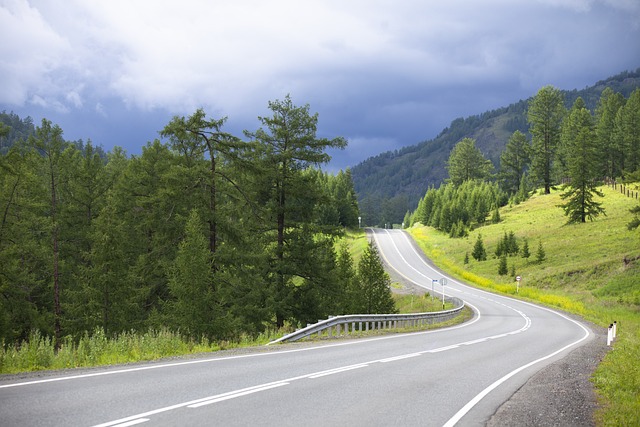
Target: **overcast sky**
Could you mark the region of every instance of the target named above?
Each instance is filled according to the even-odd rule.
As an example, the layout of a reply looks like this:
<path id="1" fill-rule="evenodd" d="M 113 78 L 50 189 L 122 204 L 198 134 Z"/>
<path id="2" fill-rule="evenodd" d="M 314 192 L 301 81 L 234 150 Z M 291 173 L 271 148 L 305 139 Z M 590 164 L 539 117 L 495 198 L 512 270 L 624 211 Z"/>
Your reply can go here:
<path id="1" fill-rule="evenodd" d="M 32 117 L 38 125 L 43 116 L 62 126 L 66 139 L 89 139 L 109 150 L 117 144 L 132 154 L 139 154 L 143 145 L 154 139 L 173 115 L 188 115 L 202 106 L 211 118 L 229 117 L 225 130 L 242 137 L 242 130 L 255 131 L 259 125 L 257 117 L 269 115 L 268 102 L 290 94 L 296 105 L 309 104 L 312 112 L 319 112 L 318 137 L 344 136 L 350 143 L 345 151 L 334 154 L 331 169 L 350 167 L 375 154 L 432 139 L 454 119 L 501 107 L 536 94 L 540 87 L 550 84 L 562 89 L 583 88 L 622 71 L 640 68 L 640 0 L 428 0 L 416 1 L 334 0 L 329 1 L 199 0 L 164 1 L 160 0 L 0 0 L 0 109 Z"/>

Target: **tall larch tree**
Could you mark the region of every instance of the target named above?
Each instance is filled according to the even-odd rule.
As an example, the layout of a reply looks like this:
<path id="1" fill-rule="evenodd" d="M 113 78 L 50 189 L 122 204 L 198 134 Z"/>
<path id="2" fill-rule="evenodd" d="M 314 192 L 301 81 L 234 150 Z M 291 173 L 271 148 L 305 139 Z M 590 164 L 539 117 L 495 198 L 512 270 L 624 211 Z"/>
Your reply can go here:
<path id="1" fill-rule="evenodd" d="M 625 98 L 619 93 L 615 93 L 609 86 L 603 90 L 595 112 L 596 116 L 596 138 L 601 166 L 601 175 L 613 178 L 621 176 L 622 166 L 624 159 L 623 138 L 617 138 L 616 123 L 616 118 L 619 114 L 620 109 L 625 105 Z"/>
<path id="2" fill-rule="evenodd" d="M 60 227 L 58 215 L 60 207 L 60 167 L 61 159 L 65 146 L 62 129 L 57 125 L 53 125 L 50 121 L 43 119 L 40 127 L 36 127 L 35 134 L 29 138 L 28 145 L 42 156 L 43 165 L 40 169 L 47 208 L 43 215 L 48 220 L 47 233 L 50 239 L 50 269 L 51 285 L 53 293 L 54 335 L 56 347 L 60 345 L 62 334 L 61 322 L 62 318 L 60 271 Z"/>
<path id="3" fill-rule="evenodd" d="M 354 311 L 358 311 L 364 314 L 385 314 L 397 312 L 390 287 L 391 281 L 389 274 L 385 272 L 376 247 L 371 241 L 363 253 L 361 260 L 358 262 L 357 277 L 360 287 L 360 300 L 359 307 Z"/>
<path id="4" fill-rule="evenodd" d="M 228 133 L 221 130 L 227 118 L 217 119 L 207 119 L 203 109 L 199 109 L 188 118 L 175 116 L 167 126 L 160 132 L 162 136 L 170 137 L 173 148 L 184 154 L 188 158 L 195 160 L 202 158 L 206 153 L 209 163 L 208 189 L 209 193 L 209 212 L 206 218 L 209 225 L 209 243 L 210 251 L 215 255 L 219 242 L 219 224 L 226 216 L 219 214 L 219 180 L 233 182 L 232 177 L 227 174 L 221 165 L 236 158 L 239 150 L 245 146 L 239 139 Z"/>
<path id="5" fill-rule="evenodd" d="M 261 168 L 256 178 L 257 199 L 264 208 L 265 216 L 263 236 L 267 240 L 266 246 L 273 255 L 272 267 L 270 273 L 274 287 L 272 294 L 272 300 L 277 327 L 283 326 L 286 319 L 291 317 L 293 304 L 292 297 L 295 278 L 309 279 L 308 274 L 317 275 L 321 272 L 306 271 L 308 267 L 314 267 L 306 262 L 307 255 L 299 253 L 300 248 L 308 247 L 308 240 L 316 239 L 313 227 L 310 227 L 310 214 L 314 212 L 318 194 L 313 194 L 313 187 L 308 180 L 313 178 L 311 174 L 304 174 L 305 169 L 327 163 L 331 157 L 324 151 L 329 148 L 345 148 L 346 140 L 340 137 L 332 139 L 316 138 L 318 114 L 311 114 L 309 105 L 296 106 L 288 95 L 284 99 L 269 102 L 270 117 L 258 117 L 263 127 L 254 132 L 244 132 L 255 144 L 256 163 Z"/>
<path id="6" fill-rule="evenodd" d="M 510 196 L 518 192 L 521 180 L 530 163 L 530 156 L 531 146 L 525 134 L 519 131 L 515 131 L 509 139 L 504 150 L 500 156 L 500 171 L 499 176 L 502 183 L 502 187 Z"/>
<path id="7" fill-rule="evenodd" d="M 552 183 L 552 168 L 556 150 L 559 143 L 561 126 L 566 111 L 561 91 L 551 86 L 546 86 L 539 90 L 535 97 L 530 101 L 527 115 L 532 136 L 532 173 L 536 180 L 543 185 L 545 194 L 550 194 Z"/>
<path id="8" fill-rule="evenodd" d="M 464 138 L 453 147 L 446 165 L 449 173 L 449 180 L 453 185 L 457 186 L 468 180 L 488 178 L 493 168 L 491 161 L 485 158 L 481 151 L 475 145 L 475 140 L 470 138 Z"/>
<path id="9" fill-rule="evenodd" d="M 584 222 L 588 219 L 592 220 L 605 212 L 600 203 L 594 201 L 594 195 L 603 197 L 602 193 L 597 189 L 600 174 L 596 136 L 593 118 L 588 110 L 582 106 L 581 99 L 579 98 L 567 117 L 563 125 L 562 138 L 569 154 L 568 161 L 568 173 L 570 181 L 565 192 L 561 195 L 562 199 L 567 201 L 561 205 L 569 219 L 569 223 Z"/>

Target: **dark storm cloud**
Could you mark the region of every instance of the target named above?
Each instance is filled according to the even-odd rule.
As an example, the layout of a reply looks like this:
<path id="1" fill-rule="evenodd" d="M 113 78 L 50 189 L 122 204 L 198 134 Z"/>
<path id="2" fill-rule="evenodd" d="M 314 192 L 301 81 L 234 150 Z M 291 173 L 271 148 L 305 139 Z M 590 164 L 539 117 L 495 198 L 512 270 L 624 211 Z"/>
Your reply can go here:
<path id="1" fill-rule="evenodd" d="M 0 108 L 60 123 L 68 139 L 90 138 L 108 149 L 117 144 L 136 154 L 174 114 L 186 115 L 203 106 L 212 117 L 228 116 L 227 130 L 239 135 L 258 126 L 257 116 L 268 115 L 267 102 L 290 94 L 297 104 L 307 104 L 320 115 L 319 134 L 324 137 L 344 136 L 351 142 L 348 150 L 335 154 L 334 167 L 346 167 L 378 153 L 433 138 L 455 118 L 483 112 L 532 96 L 542 85 L 551 84 L 564 89 L 580 88 L 619 72 L 640 66 L 640 3 L 633 0 L 446 1 L 325 1 L 321 2 L 277 1 L 271 2 L 255 1 L 213 2 L 197 0 L 164 3 L 117 0 L 106 2 L 68 1 L 64 7 L 44 1 L 0 0 L 0 37 L 11 42 L 0 46 Z"/>

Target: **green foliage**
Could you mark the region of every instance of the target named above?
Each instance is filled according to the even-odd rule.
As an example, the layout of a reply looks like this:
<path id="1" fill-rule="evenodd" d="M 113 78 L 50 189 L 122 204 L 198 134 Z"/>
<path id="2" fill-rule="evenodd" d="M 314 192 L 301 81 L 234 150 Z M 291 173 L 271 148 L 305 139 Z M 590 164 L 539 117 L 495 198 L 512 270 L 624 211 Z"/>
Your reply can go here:
<path id="1" fill-rule="evenodd" d="M 479 149 L 475 147 L 475 140 L 468 138 L 464 138 L 454 146 L 447 162 L 447 167 L 449 174 L 449 180 L 454 186 L 458 186 L 467 181 L 472 180 L 480 180 L 487 179 L 490 175 L 493 166 L 490 160 L 487 160 Z"/>
<path id="2" fill-rule="evenodd" d="M 635 216 L 627 225 L 628 230 L 633 230 L 639 227 L 640 225 L 640 205 L 637 206 L 629 210 L 631 213 L 635 215 Z"/>
<path id="3" fill-rule="evenodd" d="M 355 227 L 360 216 L 349 170 L 330 176 L 315 168 L 329 159 L 324 149 L 342 147 L 346 142 L 341 138 L 330 140 L 314 138 L 318 115 L 310 115 L 307 107 L 295 107 L 288 98 L 283 102 L 272 103 L 274 118 L 264 120 L 270 131 L 258 131 L 252 141 L 243 141 L 221 130 L 226 119 L 212 120 L 201 109 L 188 117 L 174 117 L 161 133 L 170 143 L 155 140 L 143 147 L 141 155 L 129 157 L 118 147 L 106 155 L 90 143 L 64 141 L 61 129 L 46 120 L 28 132 L 29 143 L 12 141 L 8 151 L 5 136 L 0 139 L 0 294 L 0 340 L 9 346 L 29 339 L 29 332 L 35 329 L 61 347 L 67 335 L 76 340 L 99 328 L 108 340 L 123 333 L 168 328 L 196 341 L 257 336 L 275 324 L 297 323 L 343 310 L 345 284 L 337 278 L 335 239 L 348 227 Z M 10 119 L 10 139 L 25 126 L 3 113 L 0 122 Z M 281 294 L 277 283 L 284 283 Z"/>
<path id="4" fill-rule="evenodd" d="M 565 114 L 564 99 L 562 92 L 551 86 L 546 86 L 539 90 L 535 97 L 530 100 L 528 112 L 528 120 L 531 125 L 530 130 L 532 137 L 532 172 L 537 181 L 543 185 L 545 194 L 549 194 L 552 183 L 552 171 L 556 150 L 559 143 L 561 126 Z"/>
<path id="5" fill-rule="evenodd" d="M 478 236 L 474 245 L 472 253 L 472 257 L 477 261 L 485 261 L 487 258 L 486 250 L 484 247 L 484 245 L 481 234 L 478 234 Z"/>
<path id="6" fill-rule="evenodd" d="M 521 188 L 521 180 L 527 169 L 530 163 L 531 151 L 531 147 L 525 134 L 516 130 L 509 139 L 504 150 L 500 156 L 500 171 L 498 175 L 500 181 L 503 189 L 507 194 L 512 195 L 517 193 Z"/>
<path id="7" fill-rule="evenodd" d="M 522 251 L 522 257 L 526 259 L 527 259 L 531 256 L 528 243 L 528 241 L 529 240 L 525 239 L 523 244 Z"/>
<path id="8" fill-rule="evenodd" d="M 594 195 L 602 197 L 602 193 L 597 190 L 597 180 L 600 175 L 600 170 L 598 166 L 598 154 L 592 117 L 583 106 L 582 98 L 578 98 L 563 125 L 561 138 L 567 154 L 566 160 L 568 176 L 570 180 L 567 191 L 561 197 L 568 202 L 560 205 L 568 217 L 568 223 L 583 222 L 587 219 L 594 220 L 599 214 L 604 214 L 604 210 L 599 203 L 593 200 Z"/>
<path id="9" fill-rule="evenodd" d="M 499 189 L 498 184 L 479 181 L 467 181 L 457 187 L 452 184 L 445 184 L 438 189 L 430 188 L 420 201 L 416 210 L 412 216 L 412 224 L 419 223 L 432 226 L 437 229 L 450 234 L 453 237 L 463 237 L 467 235 L 468 229 L 475 225 L 483 224 L 490 212 L 491 206 L 502 206 L 506 201 L 506 194 Z"/>
<path id="10" fill-rule="evenodd" d="M 502 276 L 502 275 L 506 275 L 508 272 L 507 255 L 505 251 L 499 258 L 498 274 Z"/>
<path id="11" fill-rule="evenodd" d="M 545 251 L 541 241 L 540 239 L 536 254 L 536 261 L 539 265 L 540 264 L 546 259 L 546 251 Z"/>
<path id="12" fill-rule="evenodd" d="M 372 314 L 397 313 L 390 288 L 391 282 L 389 275 L 385 272 L 377 251 L 375 246 L 371 241 L 365 251 L 358 265 L 357 275 L 360 286 L 360 293 L 362 296 L 355 310 L 361 314 Z"/>

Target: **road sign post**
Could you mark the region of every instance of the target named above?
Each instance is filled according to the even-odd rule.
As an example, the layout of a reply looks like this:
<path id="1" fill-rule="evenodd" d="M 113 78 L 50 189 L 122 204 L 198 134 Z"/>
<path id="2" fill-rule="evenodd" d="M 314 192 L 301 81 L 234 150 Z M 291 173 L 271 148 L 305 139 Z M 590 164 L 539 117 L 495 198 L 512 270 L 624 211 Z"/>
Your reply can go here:
<path id="1" fill-rule="evenodd" d="M 443 277 L 444 278 L 441 278 L 442 292 L 442 301 L 443 311 L 445 307 L 445 295 L 444 288 L 447 284 L 447 279 Z"/>
<path id="2" fill-rule="evenodd" d="M 437 279 L 432 279 L 432 290 L 431 295 L 433 301 L 434 299 L 434 285 L 439 282 L 438 281 Z"/>
<path id="3" fill-rule="evenodd" d="M 520 277 L 522 276 L 516 276 L 516 293 L 519 293 L 519 285 L 522 278 Z"/>

